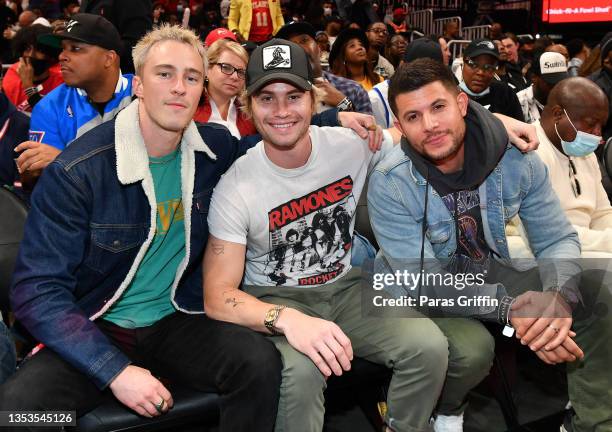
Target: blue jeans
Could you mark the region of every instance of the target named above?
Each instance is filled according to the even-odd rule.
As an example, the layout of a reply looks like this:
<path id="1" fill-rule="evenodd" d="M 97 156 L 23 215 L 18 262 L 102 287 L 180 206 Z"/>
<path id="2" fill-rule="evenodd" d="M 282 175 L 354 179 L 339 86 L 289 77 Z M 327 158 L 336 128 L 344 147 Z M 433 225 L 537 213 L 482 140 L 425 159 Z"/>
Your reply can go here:
<path id="1" fill-rule="evenodd" d="M 0 384 L 2 384 L 8 377 L 14 373 L 15 369 L 16 359 L 15 346 L 11 335 L 5 324 L 0 319 Z"/>

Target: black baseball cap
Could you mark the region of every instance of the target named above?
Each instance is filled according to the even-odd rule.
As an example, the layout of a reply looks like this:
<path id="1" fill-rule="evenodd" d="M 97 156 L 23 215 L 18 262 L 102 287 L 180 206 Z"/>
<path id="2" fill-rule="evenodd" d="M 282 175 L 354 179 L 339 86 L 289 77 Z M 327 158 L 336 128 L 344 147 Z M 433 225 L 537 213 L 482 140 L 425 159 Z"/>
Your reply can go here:
<path id="1" fill-rule="evenodd" d="M 81 13 L 73 15 L 66 25 L 65 30 L 60 33 L 43 35 L 38 38 L 38 42 L 57 48 L 61 48 L 61 41 L 66 39 L 98 46 L 121 54 L 122 44 L 120 35 L 116 28 L 106 19 L 99 15 Z"/>
<path id="2" fill-rule="evenodd" d="M 436 61 L 443 62 L 443 57 L 440 44 L 428 38 L 420 38 L 409 43 L 404 54 L 403 59 L 404 62 L 408 63 L 420 58 L 430 58 Z"/>
<path id="3" fill-rule="evenodd" d="M 490 55 L 499 60 L 499 52 L 494 42 L 489 39 L 483 38 L 481 39 L 475 39 L 467 46 L 463 52 L 464 57 L 473 58 L 483 54 Z"/>
<path id="4" fill-rule="evenodd" d="M 314 28 L 310 23 L 306 22 L 297 21 L 293 21 L 286 24 L 278 30 L 275 36 L 276 38 L 288 40 L 292 36 L 297 35 L 306 34 L 315 39 L 316 35 L 316 32 Z"/>
<path id="5" fill-rule="evenodd" d="M 329 64 L 331 68 L 335 60 L 340 54 L 343 49 L 345 44 L 352 39 L 359 39 L 367 52 L 369 48 L 369 41 L 366 34 L 363 30 L 354 28 L 348 28 L 339 33 L 331 48 L 329 56 Z"/>
<path id="6" fill-rule="evenodd" d="M 311 90 L 313 79 L 313 72 L 306 52 L 298 45 L 289 41 L 275 38 L 258 47 L 252 52 L 247 66 L 246 89 L 249 96 L 254 92 L 273 81 L 286 81 L 305 91 Z"/>

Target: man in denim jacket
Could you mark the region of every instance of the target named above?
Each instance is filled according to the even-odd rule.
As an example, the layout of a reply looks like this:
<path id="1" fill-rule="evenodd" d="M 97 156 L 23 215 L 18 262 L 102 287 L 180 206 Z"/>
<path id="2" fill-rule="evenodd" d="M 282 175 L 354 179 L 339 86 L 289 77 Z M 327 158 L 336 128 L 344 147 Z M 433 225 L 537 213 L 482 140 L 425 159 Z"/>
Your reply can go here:
<path id="1" fill-rule="evenodd" d="M 410 286 L 398 280 L 386 287 L 394 296 L 414 296 L 417 305 L 426 307 L 449 343 L 449 364 L 446 383 L 439 400 L 438 413 L 434 427 L 436 431 L 461 431 L 466 395 L 487 373 L 492 361 L 494 344 L 491 336 L 479 321 L 466 318 L 440 318 L 450 315 L 493 320 L 514 326 L 523 343 L 528 344 L 544 362 L 551 363 L 574 360 L 584 355 L 573 340 L 571 310 L 580 300 L 576 278 L 579 269 L 572 259 L 580 257 L 580 246 L 575 232 L 565 217 L 548 181 L 545 167 L 535 154 L 524 154 L 508 145 L 508 138 L 500 123 L 481 107 L 469 102 L 466 94 L 458 90 L 448 69 L 428 59 L 420 59 L 398 70 L 390 82 L 389 101 L 404 139 L 379 165 L 369 179 L 368 205 L 372 226 L 381 249 L 375 262 L 374 275 L 407 271 L 422 277 L 421 281 Z M 518 213 L 525 225 L 532 247 L 538 260 L 556 259 L 562 262 L 540 268 L 541 279 L 537 271 L 512 268 L 504 232 L 505 222 Z M 529 291 L 515 298 L 515 286 L 499 283 L 513 278 Z M 442 283 L 430 275 L 455 278 L 456 283 Z"/>
<path id="2" fill-rule="evenodd" d="M 78 417 L 97 406 L 109 392 L 123 404 L 146 418 L 161 415 L 173 407 L 172 395 L 159 378 L 169 379 L 204 391 L 218 391 L 221 395 L 220 430 L 233 431 L 273 430 L 280 382 L 281 361 L 273 345 L 257 332 L 235 325 L 212 320 L 203 314 L 201 261 L 208 234 L 206 217 L 213 186 L 239 154 L 238 147 L 225 128 L 213 125 L 196 126 L 192 118 L 201 94 L 205 70 L 205 50 L 194 33 L 178 27 L 163 27 L 148 34 L 133 50 L 137 73 L 133 86 L 138 99 L 111 120 L 78 138 L 46 168 L 35 191 L 14 275 L 11 300 L 16 317 L 42 345 L 0 389 L 0 410 L 76 410 Z"/>

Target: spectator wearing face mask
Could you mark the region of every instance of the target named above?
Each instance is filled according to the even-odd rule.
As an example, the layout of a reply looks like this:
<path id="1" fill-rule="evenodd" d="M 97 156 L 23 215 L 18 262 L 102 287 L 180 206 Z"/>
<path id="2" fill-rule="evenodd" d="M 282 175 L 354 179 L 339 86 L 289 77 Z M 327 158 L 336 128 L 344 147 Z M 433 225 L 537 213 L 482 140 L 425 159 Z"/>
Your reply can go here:
<path id="1" fill-rule="evenodd" d="M 594 153 L 602 142 L 602 129 L 608 117 L 607 98 L 601 89 L 586 78 L 576 77 L 566 79 L 557 84 L 550 94 L 540 120 L 535 124 L 540 144 L 536 152 L 547 166 L 550 180 L 553 188 L 561 200 L 561 206 L 578 233 L 582 247 L 583 257 L 586 251 L 593 257 L 603 252 L 607 258 L 612 257 L 612 208 L 601 182 L 601 175 L 596 157 Z"/>
<path id="2" fill-rule="evenodd" d="M 491 112 L 503 114 L 524 122 L 523 113 L 519 101 L 516 95 L 506 83 L 494 80 L 494 76 L 499 60 L 499 53 L 494 43 L 488 39 L 478 39 L 471 42 L 464 51 L 462 77 L 459 86 L 471 99 L 481 104 Z"/>
<path id="3" fill-rule="evenodd" d="M 2 89 L 12 103 L 19 111 L 30 113 L 32 109 L 41 98 L 63 83 L 62 77 L 58 63 L 56 50 L 36 42 L 39 35 L 51 34 L 51 29 L 39 24 L 35 24 L 18 31 L 13 40 L 13 50 L 20 59 L 9 68 L 2 83 Z"/>

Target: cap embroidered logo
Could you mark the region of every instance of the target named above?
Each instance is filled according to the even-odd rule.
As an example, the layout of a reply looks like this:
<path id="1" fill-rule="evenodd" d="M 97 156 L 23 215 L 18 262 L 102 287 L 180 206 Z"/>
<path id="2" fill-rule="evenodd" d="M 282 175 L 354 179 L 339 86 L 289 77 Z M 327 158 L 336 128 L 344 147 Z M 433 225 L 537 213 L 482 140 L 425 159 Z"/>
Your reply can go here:
<path id="1" fill-rule="evenodd" d="M 76 25 L 80 23 L 79 22 L 75 20 L 70 20 L 66 26 L 66 30 L 67 32 L 71 32 L 72 28 Z"/>
<path id="2" fill-rule="evenodd" d="M 273 45 L 264 48 L 262 52 L 264 69 L 265 70 L 280 68 L 291 68 L 291 60 L 290 47 L 286 45 Z"/>
<path id="3" fill-rule="evenodd" d="M 494 46 L 492 42 L 490 41 L 482 41 L 478 43 L 477 46 L 484 46 L 489 49 L 493 50 L 494 48 Z"/>

